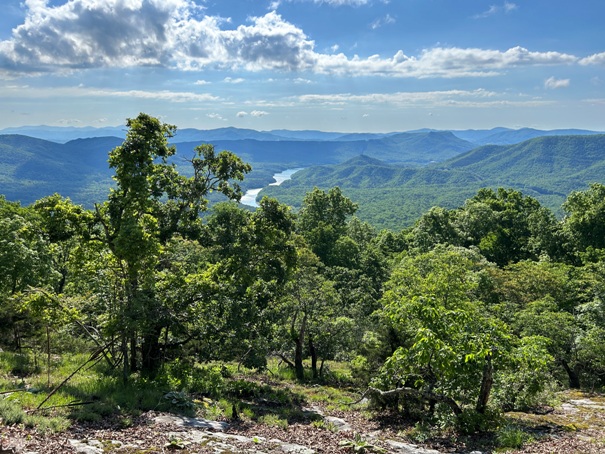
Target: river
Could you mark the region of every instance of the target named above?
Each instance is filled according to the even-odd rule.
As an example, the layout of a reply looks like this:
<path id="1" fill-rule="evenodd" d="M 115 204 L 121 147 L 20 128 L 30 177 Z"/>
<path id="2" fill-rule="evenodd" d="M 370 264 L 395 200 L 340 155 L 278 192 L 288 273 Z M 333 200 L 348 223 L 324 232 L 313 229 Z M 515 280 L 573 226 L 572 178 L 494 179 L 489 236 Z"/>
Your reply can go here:
<path id="1" fill-rule="evenodd" d="M 255 207 L 259 206 L 256 200 L 259 193 L 263 188 L 257 188 L 253 189 L 249 189 L 241 198 L 240 203 L 248 206 Z M 270 186 L 277 186 L 281 185 L 285 181 L 291 179 L 292 175 L 297 172 L 304 169 L 302 168 L 296 168 L 292 169 L 287 169 L 281 172 L 277 173 L 273 175 L 275 182 L 270 184 Z"/>

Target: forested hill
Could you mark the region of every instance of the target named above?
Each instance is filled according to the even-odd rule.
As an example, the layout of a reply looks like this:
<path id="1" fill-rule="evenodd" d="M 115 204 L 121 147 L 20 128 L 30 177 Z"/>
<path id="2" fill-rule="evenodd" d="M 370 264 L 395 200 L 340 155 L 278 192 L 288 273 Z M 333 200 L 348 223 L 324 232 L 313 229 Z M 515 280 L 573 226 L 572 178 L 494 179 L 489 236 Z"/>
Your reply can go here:
<path id="1" fill-rule="evenodd" d="M 380 136 L 346 135 L 340 140 L 332 136 L 327 140 L 312 140 L 314 133 L 298 134 L 306 139 L 259 140 L 244 138 L 240 140 L 212 140 L 216 148 L 230 150 L 252 164 L 253 169 L 244 182 L 244 188 L 262 187 L 271 183 L 273 173 L 292 167 L 307 167 L 283 186 L 266 188 L 260 195 L 272 195 L 293 206 L 300 206 L 304 194 L 315 186 L 327 189 L 339 185 L 351 199 L 360 204 L 359 217 L 378 226 L 396 230 L 410 224 L 431 206 L 456 207 L 475 194 L 479 188 L 504 186 L 519 189 L 557 212 L 566 196 L 573 190 L 584 190 L 590 182 L 602 182 L 605 169 L 605 135 L 548 136 L 536 138 L 514 145 L 490 145 L 477 147 L 449 132 L 424 131 Z M 0 192 L 9 200 L 17 200 L 27 204 L 56 192 L 86 206 L 105 199 L 112 181 L 107 161 L 108 152 L 123 141 L 117 137 L 102 137 L 72 140 L 62 144 L 20 135 L 0 135 Z M 192 156 L 193 150 L 201 141 L 175 143 L 178 151 L 174 160 L 178 165 Z M 192 138 L 195 131 L 185 130 L 182 136 Z M 225 131 L 215 132 L 214 138 L 224 137 Z M 494 134 L 511 132 L 497 130 Z M 241 131 L 240 137 L 249 137 Z"/>
<path id="2" fill-rule="evenodd" d="M 339 186 L 348 197 L 359 204 L 359 217 L 381 227 L 399 229 L 411 223 L 431 207 L 437 205 L 449 208 L 459 207 L 482 187 L 507 187 L 521 190 L 524 194 L 533 196 L 543 204 L 559 214 L 561 205 L 569 193 L 575 190 L 585 190 L 591 182 L 605 182 L 605 135 L 586 136 L 557 136 L 536 138 L 511 146 L 497 146 L 493 145 L 480 147 L 443 162 L 420 168 L 412 168 L 359 157 L 338 165 L 311 167 L 294 175 L 292 179 L 281 186 L 266 188 L 260 195 L 269 195 L 295 206 L 300 206 L 304 194 L 315 186 L 322 188 Z"/>
<path id="3" fill-rule="evenodd" d="M 63 144 L 21 135 L 0 135 L 0 192 L 8 199 L 28 204 L 42 197 L 56 192 L 88 207 L 105 198 L 111 183 L 111 173 L 107 163 L 108 152 L 124 140 L 117 137 L 100 137 L 71 140 Z M 260 187 L 271 183 L 273 173 L 292 167 L 305 167 L 320 164 L 336 164 L 361 154 L 378 158 L 385 161 L 417 165 L 422 165 L 451 158 L 474 147 L 471 143 L 460 139 L 448 132 L 403 133 L 370 140 L 353 140 L 349 137 L 342 141 L 334 140 L 259 140 L 248 138 L 237 140 L 213 140 L 225 136 L 226 131 L 214 132 L 207 140 L 219 150 L 230 150 L 251 164 L 254 170 L 246 179 L 243 187 Z M 192 157 L 194 148 L 205 140 L 183 142 L 175 142 L 177 154 L 173 159 L 177 165 Z M 193 138 L 195 131 L 183 130 L 176 138 Z M 250 137 L 239 130 L 237 137 Z M 267 134 L 255 136 L 267 138 Z"/>

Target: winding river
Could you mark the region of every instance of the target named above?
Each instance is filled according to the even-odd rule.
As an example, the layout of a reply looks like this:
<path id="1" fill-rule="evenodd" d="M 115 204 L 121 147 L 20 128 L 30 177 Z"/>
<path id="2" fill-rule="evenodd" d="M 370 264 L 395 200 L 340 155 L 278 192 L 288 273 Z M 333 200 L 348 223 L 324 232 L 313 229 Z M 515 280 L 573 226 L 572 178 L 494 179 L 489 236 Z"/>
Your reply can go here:
<path id="1" fill-rule="evenodd" d="M 287 169 L 281 172 L 277 173 L 273 175 L 275 182 L 270 184 L 270 186 L 277 186 L 281 185 L 285 181 L 291 179 L 292 175 L 297 172 L 304 169 L 302 168 L 295 168 L 291 169 Z M 259 206 L 256 200 L 259 193 L 263 188 L 257 188 L 253 189 L 249 189 L 242 197 L 240 203 L 248 206 L 255 207 Z"/>

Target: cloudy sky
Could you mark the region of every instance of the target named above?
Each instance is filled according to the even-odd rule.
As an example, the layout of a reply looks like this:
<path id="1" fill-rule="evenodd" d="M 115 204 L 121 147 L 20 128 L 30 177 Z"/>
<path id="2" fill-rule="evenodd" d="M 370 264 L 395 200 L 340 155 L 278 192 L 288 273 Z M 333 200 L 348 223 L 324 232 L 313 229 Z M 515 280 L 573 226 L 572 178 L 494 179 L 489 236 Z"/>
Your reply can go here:
<path id="1" fill-rule="evenodd" d="M 231 126 L 261 130 L 280 129 L 317 129 L 327 131 L 403 131 L 421 128 L 456 129 L 504 127 L 573 128 L 605 130 L 605 6 L 604 0 L 227 0 L 2 0 L 0 19 L 0 128 L 28 125 L 115 126 L 143 111 L 181 127 L 206 129 Z"/>

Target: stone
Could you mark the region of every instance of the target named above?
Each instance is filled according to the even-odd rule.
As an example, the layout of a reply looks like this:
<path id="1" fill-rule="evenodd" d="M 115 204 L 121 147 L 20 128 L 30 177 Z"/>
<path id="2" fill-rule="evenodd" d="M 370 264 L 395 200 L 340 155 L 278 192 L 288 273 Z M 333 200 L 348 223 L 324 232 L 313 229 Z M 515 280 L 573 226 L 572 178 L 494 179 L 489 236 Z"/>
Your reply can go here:
<path id="1" fill-rule="evenodd" d="M 84 440 L 70 439 L 69 442 L 76 452 L 80 454 L 104 454 L 103 444 L 98 440 Z"/>
<path id="2" fill-rule="evenodd" d="M 344 420 L 340 418 L 329 416 L 325 417 L 324 418 L 324 419 L 327 423 L 331 423 L 336 428 L 338 432 L 345 431 L 351 431 L 352 427 Z"/>
<path id="3" fill-rule="evenodd" d="M 158 424 L 172 424 L 183 427 L 202 429 L 209 429 L 215 431 L 223 431 L 228 428 L 228 424 L 224 422 L 214 421 L 201 418 L 196 418 L 172 415 L 159 415 L 153 421 Z"/>
<path id="4" fill-rule="evenodd" d="M 432 449 L 423 448 L 413 444 L 405 443 L 393 440 L 386 440 L 386 442 L 391 448 L 390 452 L 404 454 L 441 454 L 437 451 Z"/>

